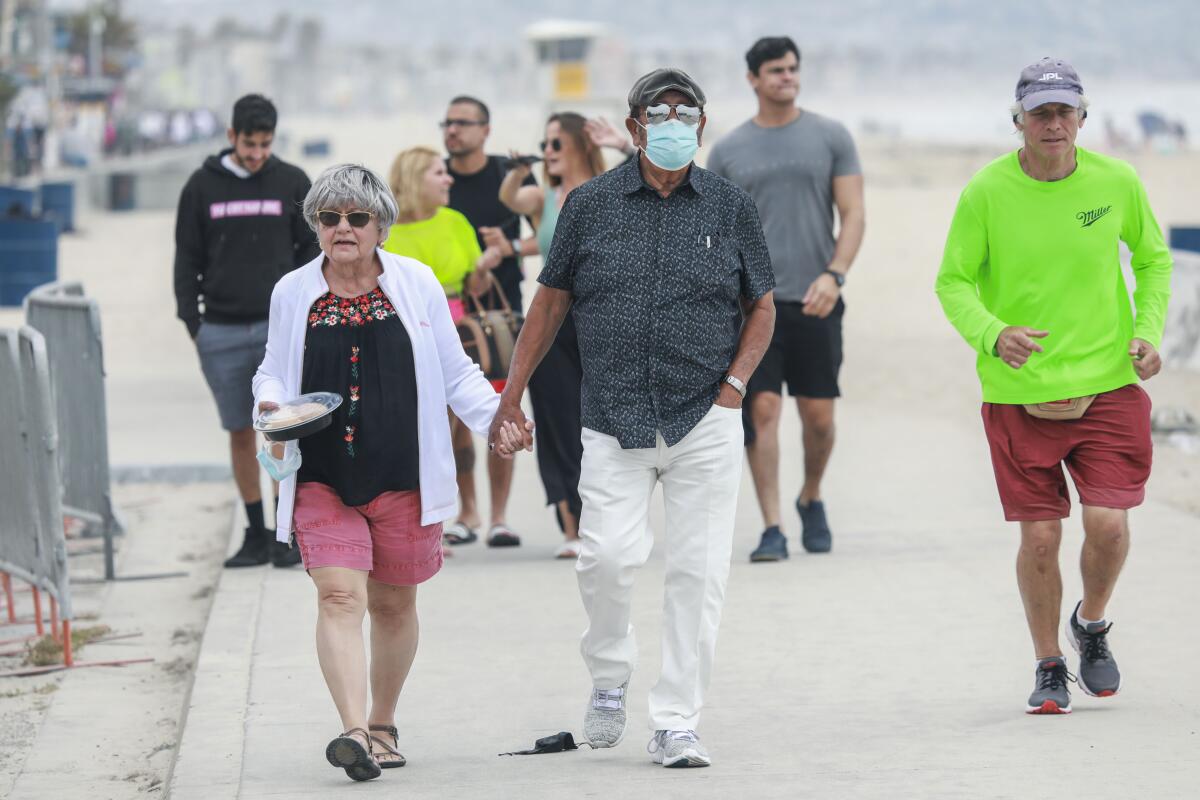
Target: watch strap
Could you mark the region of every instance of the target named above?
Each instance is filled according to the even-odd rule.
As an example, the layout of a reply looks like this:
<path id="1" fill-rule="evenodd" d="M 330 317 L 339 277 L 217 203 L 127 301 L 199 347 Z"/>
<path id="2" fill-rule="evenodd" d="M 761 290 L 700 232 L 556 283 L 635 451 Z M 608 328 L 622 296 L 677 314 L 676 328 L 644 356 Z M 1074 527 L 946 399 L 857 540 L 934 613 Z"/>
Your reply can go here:
<path id="1" fill-rule="evenodd" d="M 747 392 L 747 388 L 744 382 L 737 378 L 731 375 L 726 375 L 723 382 L 733 387 L 743 399 L 746 397 Z"/>
<path id="2" fill-rule="evenodd" d="M 832 276 L 839 288 L 844 286 L 846 276 L 844 273 L 840 273 L 830 269 L 825 269 L 823 272 Z"/>

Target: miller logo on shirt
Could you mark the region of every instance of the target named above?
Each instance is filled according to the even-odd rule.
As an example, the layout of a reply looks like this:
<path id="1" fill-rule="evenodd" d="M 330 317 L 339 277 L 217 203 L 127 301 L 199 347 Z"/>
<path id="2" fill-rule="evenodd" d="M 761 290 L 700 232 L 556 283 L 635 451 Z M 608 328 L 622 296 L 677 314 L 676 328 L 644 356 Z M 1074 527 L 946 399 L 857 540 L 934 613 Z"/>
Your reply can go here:
<path id="1" fill-rule="evenodd" d="M 1076 219 L 1081 222 L 1081 227 L 1089 227 L 1101 218 L 1111 211 L 1112 205 L 1101 207 L 1088 211 L 1081 211 L 1076 214 Z"/>
<path id="2" fill-rule="evenodd" d="M 281 216 L 283 212 L 282 200 L 242 200 L 211 203 L 210 208 L 210 219 L 216 219 L 231 217 L 274 216 Z"/>

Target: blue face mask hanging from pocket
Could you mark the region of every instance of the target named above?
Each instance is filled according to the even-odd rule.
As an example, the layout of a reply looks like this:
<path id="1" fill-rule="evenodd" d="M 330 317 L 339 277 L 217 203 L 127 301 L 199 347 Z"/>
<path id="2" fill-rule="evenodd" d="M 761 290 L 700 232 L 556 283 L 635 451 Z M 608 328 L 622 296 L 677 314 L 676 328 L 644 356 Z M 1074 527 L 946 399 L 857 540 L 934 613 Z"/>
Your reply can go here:
<path id="1" fill-rule="evenodd" d="M 282 459 L 276 457 L 271 453 L 272 442 L 264 442 L 256 457 L 259 462 L 274 481 L 281 482 L 297 472 L 303 460 L 297 444 L 294 440 L 284 443 L 284 455 Z"/>
<path id="2" fill-rule="evenodd" d="M 693 160 L 698 149 L 697 127 L 690 126 L 677 119 L 670 119 L 665 122 L 650 126 L 640 125 L 647 131 L 647 144 L 643 151 L 652 164 L 662 169 L 673 171 L 683 169 Z"/>

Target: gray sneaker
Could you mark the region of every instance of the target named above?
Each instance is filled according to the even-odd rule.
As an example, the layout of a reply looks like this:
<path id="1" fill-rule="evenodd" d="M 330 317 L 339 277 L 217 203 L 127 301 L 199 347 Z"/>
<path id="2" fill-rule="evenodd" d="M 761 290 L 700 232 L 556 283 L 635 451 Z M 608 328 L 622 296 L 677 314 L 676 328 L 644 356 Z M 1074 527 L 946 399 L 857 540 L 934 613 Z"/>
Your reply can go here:
<path id="1" fill-rule="evenodd" d="M 648 744 L 647 749 L 654 763 L 673 768 L 706 767 L 711 765 L 711 760 L 706 750 L 700 742 L 695 732 L 691 730 L 658 730 Z"/>
<path id="2" fill-rule="evenodd" d="M 1071 714 L 1070 697 L 1067 683 L 1076 679 L 1067 671 L 1065 660 L 1060 655 L 1040 659 L 1035 675 L 1036 687 L 1028 700 L 1026 713 L 1043 715 L 1052 714 Z"/>
<path id="3" fill-rule="evenodd" d="M 1121 676 L 1116 662 L 1109 650 L 1106 637 L 1112 625 L 1102 622 L 1081 626 L 1078 621 L 1078 613 L 1081 601 L 1070 616 L 1066 628 L 1067 638 L 1080 657 L 1078 676 L 1078 684 L 1088 695 L 1096 697 L 1108 697 L 1116 695 L 1120 690 Z"/>
<path id="4" fill-rule="evenodd" d="M 614 689 L 604 689 L 594 688 L 585 715 L 583 727 L 584 736 L 593 748 L 602 748 L 615 747 L 623 738 L 626 726 L 626 697 L 629 680 Z"/>

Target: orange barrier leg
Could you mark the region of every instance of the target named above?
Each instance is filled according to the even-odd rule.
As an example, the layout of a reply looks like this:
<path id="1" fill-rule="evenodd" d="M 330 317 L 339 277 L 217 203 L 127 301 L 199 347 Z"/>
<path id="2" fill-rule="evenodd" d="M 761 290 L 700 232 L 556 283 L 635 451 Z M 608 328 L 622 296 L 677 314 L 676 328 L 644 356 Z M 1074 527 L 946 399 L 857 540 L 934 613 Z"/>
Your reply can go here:
<path id="1" fill-rule="evenodd" d="M 51 596 L 50 601 L 50 614 L 51 636 L 55 641 L 59 641 L 59 629 L 58 608 L 57 599 Z"/>
<path id="2" fill-rule="evenodd" d="M 42 615 L 41 598 L 38 588 L 35 586 L 31 588 L 33 597 L 35 618 L 36 632 L 39 637 L 44 635 L 44 627 Z"/>
<path id="3" fill-rule="evenodd" d="M 62 641 L 64 661 L 64 666 L 69 667 L 74 666 L 71 633 L 70 624 L 70 620 L 63 619 L 62 622 Z"/>
<path id="4" fill-rule="evenodd" d="M 9 623 L 15 623 L 16 619 L 15 608 L 11 577 L 8 573 L 0 573 L 0 583 L 2 583 L 6 601 L 7 609 L 7 618 Z"/>

